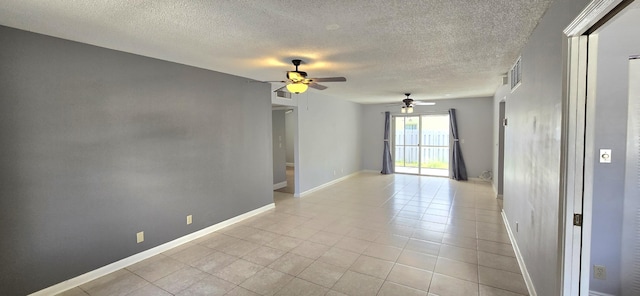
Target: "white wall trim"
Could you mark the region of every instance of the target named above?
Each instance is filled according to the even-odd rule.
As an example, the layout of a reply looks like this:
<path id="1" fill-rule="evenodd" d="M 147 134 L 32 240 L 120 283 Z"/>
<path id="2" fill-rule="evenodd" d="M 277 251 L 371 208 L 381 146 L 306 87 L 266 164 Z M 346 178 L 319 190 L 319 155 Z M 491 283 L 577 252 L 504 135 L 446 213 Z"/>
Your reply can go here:
<path id="1" fill-rule="evenodd" d="M 564 32 L 568 37 L 576 37 L 581 35 L 589 29 L 620 3 L 623 1 L 621 0 L 592 0 L 583 10 L 565 29 Z"/>
<path id="2" fill-rule="evenodd" d="M 530 296 L 537 296 L 532 280 L 527 270 L 526 265 L 523 258 L 518 246 L 514 235 L 511 230 L 509 222 L 505 212 L 504 213 L 504 209 L 501 213 L 513 248 L 522 274 Z"/>
<path id="3" fill-rule="evenodd" d="M 486 183 L 491 184 L 491 180 L 488 180 L 477 177 L 471 177 L 473 178 L 468 178 L 468 182 L 469 181 L 477 183 Z"/>
<path id="4" fill-rule="evenodd" d="M 614 296 L 616 295 L 609 294 L 593 291 L 589 291 L 589 296 Z"/>
<path id="5" fill-rule="evenodd" d="M 273 190 L 276 190 L 282 188 L 287 187 L 288 184 L 287 181 L 285 181 L 283 182 L 277 183 L 273 185 Z"/>
<path id="6" fill-rule="evenodd" d="M 275 204 L 272 203 L 259 208 L 237 216 L 200 230 L 166 243 L 131 256 L 65 281 L 36 292 L 29 295 L 32 296 L 38 296 L 55 295 L 91 281 L 108 274 L 144 260 L 181 245 L 207 235 L 223 228 L 242 221 L 251 217 L 275 208 Z"/>
<path id="7" fill-rule="evenodd" d="M 493 179 L 492 178 L 491 183 L 492 189 L 494 194 L 497 196 L 499 195 L 498 192 L 497 187 L 497 183 L 494 181 L 498 181 Z"/>
<path id="8" fill-rule="evenodd" d="M 301 193 L 297 196 L 295 197 L 303 197 L 311 193 L 330 186 L 355 176 L 363 172 L 364 171 L 359 171 L 354 173 L 353 173 L 331 181 L 308 190 Z"/>

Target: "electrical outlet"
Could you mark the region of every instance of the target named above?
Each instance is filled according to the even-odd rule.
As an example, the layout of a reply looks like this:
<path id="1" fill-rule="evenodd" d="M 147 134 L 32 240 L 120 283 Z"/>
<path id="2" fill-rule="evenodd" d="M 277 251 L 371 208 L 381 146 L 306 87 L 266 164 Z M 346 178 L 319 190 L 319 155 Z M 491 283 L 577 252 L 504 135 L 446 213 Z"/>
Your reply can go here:
<path id="1" fill-rule="evenodd" d="M 187 222 L 188 226 L 190 224 L 192 224 L 192 215 L 188 215 L 187 218 Z"/>
<path id="2" fill-rule="evenodd" d="M 136 236 L 137 240 L 137 243 L 140 243 L 144 241 L 144 232 L 138 232 Z"/>
<path id="3" fill-rule="evenodd" d="M 611 163 L 611 156 L 612 150 L 610 149 L 600 149 L 600 163 Z"/>
<path id="4" fill-rule="evenodd" d="M 594 265 L 594 277 L 595 279 L 606 280 L 606 266 Z"/>

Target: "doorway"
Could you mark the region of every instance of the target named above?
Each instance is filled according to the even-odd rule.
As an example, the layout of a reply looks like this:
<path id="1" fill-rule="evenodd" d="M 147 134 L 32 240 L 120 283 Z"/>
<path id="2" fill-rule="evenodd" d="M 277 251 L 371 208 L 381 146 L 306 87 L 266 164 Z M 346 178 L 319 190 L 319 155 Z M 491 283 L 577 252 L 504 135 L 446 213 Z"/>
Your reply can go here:
<path id="1" fill-rule="evenodd" d="M 409 174 L 449 177 L 450 146 L 451 142 L 449 132 L 449 126 L 450 120 L 448 114 L 429 114 L 427 115 L 420 115 L 394 116 L 393 125 L 394 123 L 394 146 L 395 172 Z"/>
<path id="2" fill-rule="evenodd" d="M 295 173 L 294 134 L 296 129 L 297 123 L 296 116 L 294 108 L 289 108 L 284 112 L 285 120 L 285 161 L 286 168 L 285 172 L 286 178 L 286 186 L 275 190 L 279 192 L 291 194 L 295 194 Z"/>
<path id="3" fill-rule="evenodd" d="M 498 156 L 497 189 L 497 198 L 502 199 L 503 195 L 504 181 L 504 156 L 505 134 L 505 130 L 506 122 L 505 117 L 506 103 L 504 100 L 499 103 L 499 114 L 498 131 L 499 129 L 498 138 Z"/>
<path id="4" fill-rule="evenodd" d="M 272 124 L 273 128 L 272 132 L 273 138 L 273 181 L 274 185 L 273 189 L 275 203 L 295 197 L 296 179 L 296 168 L 297 130 L 297 111 L 295 107 L 278 105 L 272 105 Z"/>
<path id="5" fill-rule="evenodd" d="M 632 32 L 640 23 L 640 5 L 631 1 L 614 1 L 602 6 L 594 1 L 585 10 L 591 13 L 580 15 L 565 31 L 568 38 L 566 111 L 563 115 L 565 122 L 563 177 L 564 201 L 564 228 L 561 236 L 564 241 L 563 268 L 563 295 L 638 295 L 640 284 L 640 271 L 632 264 L 640 257 L 640 253 L 625 253 L 625 249 L 638 248 L 640 240 L 635 240 L 640 223 L 636 224 L 637 212 L 629 214 L 625 211 L 634 211 L 634 206 L 626 202 L 638 198 L 627 199 L 629 172 L 625 172 L 625 167 L 630 165 L 632 156 L 637 156 L 637 147 L 630 155 L 629 142 L 633 137 L 628 134 L 627 126 L 636 115 L 631 112 L 638 112 L 631 105 L 631 86 L 637 85 L 632 78 L 630 57 L 638 52 L 640 41 Z M 629 237 L 624 237 L 625 232 L 630 233 Z"/>

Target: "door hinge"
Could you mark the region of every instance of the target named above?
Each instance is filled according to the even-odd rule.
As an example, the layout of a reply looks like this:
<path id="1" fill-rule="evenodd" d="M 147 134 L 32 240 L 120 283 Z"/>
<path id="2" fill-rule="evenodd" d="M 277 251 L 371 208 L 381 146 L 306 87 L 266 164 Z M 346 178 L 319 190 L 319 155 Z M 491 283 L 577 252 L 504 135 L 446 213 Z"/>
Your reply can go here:
<path id="1" fill-rule="evenodd" d="M 573 225 L 576 226 L 580 226 L 581 228 L 583 221 L 583 215 L 581 214 L 574 214 L 573 221 Z"/>

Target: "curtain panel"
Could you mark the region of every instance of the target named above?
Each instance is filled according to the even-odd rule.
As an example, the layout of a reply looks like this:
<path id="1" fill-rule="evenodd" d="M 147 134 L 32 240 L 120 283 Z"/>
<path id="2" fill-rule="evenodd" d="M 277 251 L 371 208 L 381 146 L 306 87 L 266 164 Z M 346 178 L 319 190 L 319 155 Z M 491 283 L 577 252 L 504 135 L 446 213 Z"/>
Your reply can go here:
<path id="1" fill-rule="evenodd" d="M 386 111 L 385 114 L 384 142 L 383 160 L 383 164 L 381 174 L 392 174 L 394 170 L 394 165 L 392 157 L 390 150 L 390 139 L 389 141 L 390 133 L 390 112 Z"/>
<path id="2" fill-rule="evenodd" d="M 467 176 L 466 165 L 465 165 L 461 150 L 459 139 L 455 109 L 451 108 L 453 109 L 449 109 L 451 131 L 454 143 L 453 144 L 453 155 L 451 167 L 452 173 L 452 178 L 456 180 L 468 180 Z"/>

